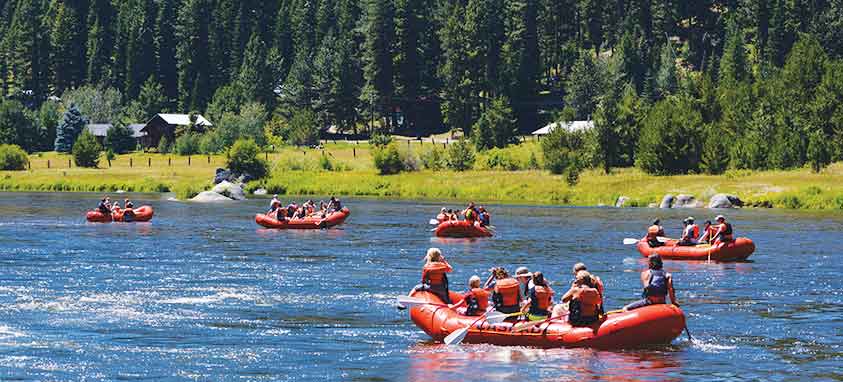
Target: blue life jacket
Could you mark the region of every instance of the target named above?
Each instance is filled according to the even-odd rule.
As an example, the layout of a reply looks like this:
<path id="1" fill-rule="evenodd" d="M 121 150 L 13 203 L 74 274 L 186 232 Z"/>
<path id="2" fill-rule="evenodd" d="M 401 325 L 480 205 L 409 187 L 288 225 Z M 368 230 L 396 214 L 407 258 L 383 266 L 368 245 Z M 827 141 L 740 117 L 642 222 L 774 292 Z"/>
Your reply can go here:
<path id="1" fill-rule="evenodd" d="M 644 289 L 643 296 L 644 298 L 651 297 L 664 297 L 668 294 L 667 277 L 665 270 L 655 270 L 651 269 L 648 284 Z"/>

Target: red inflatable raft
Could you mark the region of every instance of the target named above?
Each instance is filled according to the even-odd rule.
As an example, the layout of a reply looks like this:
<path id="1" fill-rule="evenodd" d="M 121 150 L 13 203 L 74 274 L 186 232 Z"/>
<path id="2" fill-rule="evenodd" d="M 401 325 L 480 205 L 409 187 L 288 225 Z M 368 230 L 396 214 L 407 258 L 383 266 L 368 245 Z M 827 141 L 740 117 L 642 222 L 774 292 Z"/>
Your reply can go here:
<path id="1" fill-rule="evenodd" d="M 513 346 L 525 346 L 546 348 L 561 347 L 586 347 L 602 349 L 628 348 L 669 343 L 681 334 L 685 326 L 685 316 L 681 309 L 672 305 L 663 304 L 648 306 L 627 312 L 611 314 L 603 321 L 587 327 L 571 327 L 564 318 L 546 322 L 520 332 L 512 332 L 512 328 L 518 322 L 507 322 L 491 325 L 483 320 L 476 322 L 479 316 L 464 316 L 444 305 L 423 305 L 412 307 L 410 311 L 411 318 L 416 325 L 437 341 L 441 341 L 449 334 L 459 329 L 472 325 L 463 342 Z M 438 297 L 428 292 L 416 292 L 413 297 L 427 300 L 434 304 L 444 304 Z M 461 297 L 452 292 L 451 300 L 456 301 Z"/>
<path id="2" fill-rule="evenodd" d="M 301 219 L 287 219 L 280 221 L 265 214 L 257 214 L 255 218 L 256 223 L 266 228 L 281 229 L 320 229 L 333 227 L 343 223 L 350 214 L 349 208 L 342 208 L 341 210 L 332 213 L 324 218 L 318 217 L 308 217 Z"/>
<path id="3" fill-rule="evenodd" d="M 124 209 L 119 209 L 109 214 L 104 214 L 99 211 L 91 211 L 87 212 L 86 217 L 87 221 L 92 222 L 104 223 L 111 222 L 147 222 L 152 219 L 154 212 L 153 207 L 145 205 L 132 210 L 132 213 L 127 213 L 128 210 Z"/>
<path id="4" fill-rule="evenodd" d="M 489 237 L 493 236 L 492 232 L 487 228 L 481 226 L 478 222 L 459 221 L 452 220 L 441 222 L 434 231 L 436 237 L 461 238 Z"/>
<path id="5" fill-rule="evenodd" d="M 745 260 L 754 252 L 755 248 L 753 241 L 747 238 L 741 237 L 732 242 L 723 244 L 722 243 L 715 246 L 704 244 L 693 246 L 677 246 L 677 241 L 673 240 L 667 241 L 664 246 L 654 248 L 649 245 L 645 239 L 640 240 L 637 245 L 638 251 L 645 257 L 655 253 L 660 255 L 663 259 L 682 260 L 702 260 L 725 261 L 740 261 Z"/>

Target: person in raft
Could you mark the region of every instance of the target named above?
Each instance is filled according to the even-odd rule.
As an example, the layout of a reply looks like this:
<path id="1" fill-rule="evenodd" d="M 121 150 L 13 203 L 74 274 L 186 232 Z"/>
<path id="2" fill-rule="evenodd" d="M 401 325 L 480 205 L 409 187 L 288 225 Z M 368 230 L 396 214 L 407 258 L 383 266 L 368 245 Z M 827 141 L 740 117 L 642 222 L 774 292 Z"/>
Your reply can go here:
<path id="1" fill-rule="evenodd" d="M 130 222 L 134 219 L 135 215 L 133 209 L 133 203 L 128 199 L 124 199 L 124 205 L 123 220 L 126 222 Z"/>
<path id="2" fill-rule="evenodd" d="M 712 226 L 710 219 L 704 222 L 703 231 L 702 229 L 703 234 L 698 241 L 698 244 L 709 244 L 712 240 L 710 239 L 714 236 L 715 230 Z"/>
<path id="3" fill-rule="evenodd" d="M 528 269 L 527 267 L 521 266 L 516 269 L 515 274 L 515 278 L 519 284 L 519 297 L 522 302 L 526 301 L 529 295 L 529 290 L 532 286 L 531 279 L 533 275 Z"/>
<path id="4" fill-rule="evenodd" d="M 470 222 L 474 222 L 479 219 L 478 213 L 474 202 L 469 202 L 468 206 L 467 207 L 462 213 L 465 218 L 465 220 Z"/>
<path id="5" fill-rule="evenodd" d="M 591 281 L 594 286 L 598 291 L 602 299 L 604 296 L 604 285 L 601 279 L 597 276 L 593 274 L 589 273 Z M 574 276 L 574 280 L 572 282 L 572 286 L 576 284 L 576 275 L 581 271 L 587 271 L 587 266 L 583 263 L 576 263 L 573 267 L 572 272 Z"/>
<path id="6" fill-rule="evenodd" d="M 479 276 L 474 275 L 470 277 L 468 284 L 469 290 L 465 293 L 464 293 L 460 301 L 450 306 L 451 308 L 455 308 L 459 314 L 470 316 L 477 316 L 485 314 L 488 309 L 490 295 L 488 291 L 481 287 L 481 280 Z"/>
<path id="7" fill-rule="evenodd" d="M 483 206 L 478 207 L 479 213 L 479 218 L 481 226 L 488 226 L 491 224 L 490 219 L 491 219 L 490 215 Z"/>
<path id="8" fill-rule="evenodd" d="M 592 278 L 588 271 L 578 271 L 574 284 L 570 287 L 572 288 L 562 297 L 563 304 L 559 304 L 553 308 L 553 316 L 557 317 L 565 315 L 565 310 L 564 303 L 568 302 L 568 322 L 573 326 L 587 326 L 599 321 L 600 317 L 603 313 L 603 305 L 602 296 L 595 286 Z"/>
<path id="9" fill-rule="evenodd" d="M 452 304 L 449 297 L 448 280 L 446 273 L 450 273 L 453 269 L 444 258 L 440 249 L 436 248 L 430 248 L 427 252 L 425 258 L 425 264 L 422 271 L 421 284 L 417 285 L 410 293 L 410 295 L 417 291 L 428 291 L 438 296 L 445 304 Z"/>
<path id="10" fill-rule="evenodd" d="M 124 199 L 124 208 L 127 209 L 133 209 L 133 203 L 128 199 Z"/>
<path id="11" fill-rule="evenodd" d="M 697 245 L 699 241 L 700 233 L 699 226 L 695 224 L 695 221 L 693 217 L 688 217 L 683 221 L 684 227 L 683 232 L 678 245 L 683 246 L 690 246 Z"/>
<path id="12" fill-rule="evenodd" d="M 731 224 L 727 222 L 723 215 L 718 215 L 715 220 L 718 224 L 718 227 L 714 234 L 714 238 L 713 245 L 717 245 L 721 243 L 728 243 L 734 241 L 733 236 L 733 228 Z"/>
<path id="13" fill-rule="evenodd" d="M 449 220 L 457 221 L 458 220 L 458 216 L 457 215 L 454 211 L 453 209 L 448 209 L 447 214 Z"/>
<path id="14" fill-rule="evenodd" d="M 97 206 L 97 211 L 98 211 L 103 214 L 110 214 L 111 212 L 110 200 L 108 196 L 103 197 Z"/>
<path id="15" fill-rule="evenodd" d="M 647 230 L 647 241 L 650 247 L 657 247 L 665 245 L 657 239 L 661 237 L 665 236 L 664 229 L 660 224 L 660 219 L 655 219 L 652 224 Z"/>
<path id="16" fill-rule="evenodd" d="M 328 214 L 332 213 L 333 212 L 342 210 L 342 206 L 341 201 L 337 198 L 333 196 L 332 196 L 329 201 L 328 206 Z"/>
<path id="17" fill-rule="evenodd" d="M 626 305 L 622 310 L 627 311 L 637 309 L 645 306 L 657 304 L 666 304 L 668 296 L 673 305 L 679 306 L 678 302 L 676 298 L 671 274 L 664 271 L 661 257 L 657 254 L 653 254 L 648 257 L 648 269 L 642 272 L 640 276 L 641 282 L 644 288 L 642 295 L 642 299 Z"/>
<path id="18" fill-rule="evenodd" d="M 486 283 L 486 287 L 492 289 L 492 303 L 497 311 L 503 313 L 516 313 L 521 311 L 521 294 L 519 293 L 520 283 L 515 279 L 509 276 L 505 269 L 501 268 L 492 268 L 492 274 L 495 281 L 490 280 Z"/>
<path id="19" fill-rule="evenodd" d="M 521 312 L 525 313 L 529 321 L 536 321 L 546 319 L 553 305 L 552 300 L 554 293 L 553 289 L 548 284 L 541 272 L 534 272 L 532 276 L 531 286 L 529 290 L 528 297 Z"/>

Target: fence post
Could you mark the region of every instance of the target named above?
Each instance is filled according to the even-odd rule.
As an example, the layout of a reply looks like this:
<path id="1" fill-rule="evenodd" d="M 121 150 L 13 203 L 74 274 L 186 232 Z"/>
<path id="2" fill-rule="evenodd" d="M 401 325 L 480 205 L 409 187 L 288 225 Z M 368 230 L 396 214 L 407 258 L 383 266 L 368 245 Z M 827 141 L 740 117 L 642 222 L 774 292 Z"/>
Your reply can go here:
<path id="1" fill-rule="evenodd" d="M 168 166 L 172 166 L 171 162 L 172 158 L 170 157 L 168 157 Z"/>
<path id="2" fill-rule="evenodd" d="M 27 165 L 28 170 L 31 170 L 31 162 L 29 161 L 28 160 Z"/>
<path id="3" fill-rule="evenodd" d="M 188 168 L 191 164 L 191 156 L 188 156 Z"/>
<path id="4" fill-rule="evenodd" d="M 268 161 L 268 152 L 265 152 L 265 160 Z"/>
<path id="5" fill-rule="evenodd" d="M 353 157 L 356 158 L 356 147 L 353 147 Z"/>
<path id="6" fill-rule="evenodd" d="M 50 169 L 51 165 L 49 158 L 47 161 L 47 168 Z"/>
<path id="7" fill-rule="evenodd" d="M 130 157 L 129 160 L 129 167 L 132 168 L 133 166 L 133 158 Z"/>
<path id="8" fill-rule="evenodd" d="M 210 164 L 211 162 L 211 158 L 209 154 L 207 157 L 207 163 Z"/>
<path id="9" fill-rule="evenodd" d="M 71 168 L 71 159 L 68 159 L 68 168 Z"/>
<path id="10" fill-rule="evenodd" d="M 151 167 L 151 157 L 149 157 L 148 160 L 148 167 Z"/>
<path id="11" fill-rule="evenodd" d="M 443 149 L 447 149 L 447 143 L 444 143 L 443 141 Z"/>
<path id="12" fill-rule="evenodd" d="M 107 158 L 108 166 L 110 168 L 112 167 L 111 162 L 111 160 Z"/>
<path id="13" fill-rule="evenodd" d="M 407 140 L 408 150 L 410 147 L 411 141 L 409 139 Z"/>

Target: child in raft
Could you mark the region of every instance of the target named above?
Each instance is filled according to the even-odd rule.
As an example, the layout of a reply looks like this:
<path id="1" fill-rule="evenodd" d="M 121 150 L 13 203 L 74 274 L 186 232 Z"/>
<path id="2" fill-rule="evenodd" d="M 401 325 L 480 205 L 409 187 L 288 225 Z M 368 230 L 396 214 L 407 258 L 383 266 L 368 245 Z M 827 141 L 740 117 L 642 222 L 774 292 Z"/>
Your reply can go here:
<path id="1" fill-rule="evenodd" d="M 411 296 L 418 291 L 428 291 L 436 295 L 446 304 L 451 304 L 446 273 L 450 273 L 453 269 L 447 262 L 442 254 L 441 250 L 437 248 L 430 248 L 427 252 L 425 258 L 425 263 L 422 273 L 421 283 L 412 289 L 409 295 Z"/>
<path id="2" fill-rule="evenodd" d="M 529 321 L 537 321 L 546 319 L 553 305 L 552 300 L 554 293 L 553 289 L 548 284 L 541 272 L 534 272 L 532 275 L 532 280 L 528 295 L 522 310 L 526 315 Z"/>
<path id="3" fill-rule="evenodd" d="M 489 292 L 483 288 L 481 288 L 481 280 L 479 276 L 475 275 L 470 277 L 468 284 L 469 289 L 462 297 L 460 301 L 450 306 L 451 308 L 455 308 L 459 314 L 470 316 L 477 316 L 485 314 L 488 310 Z"/>

